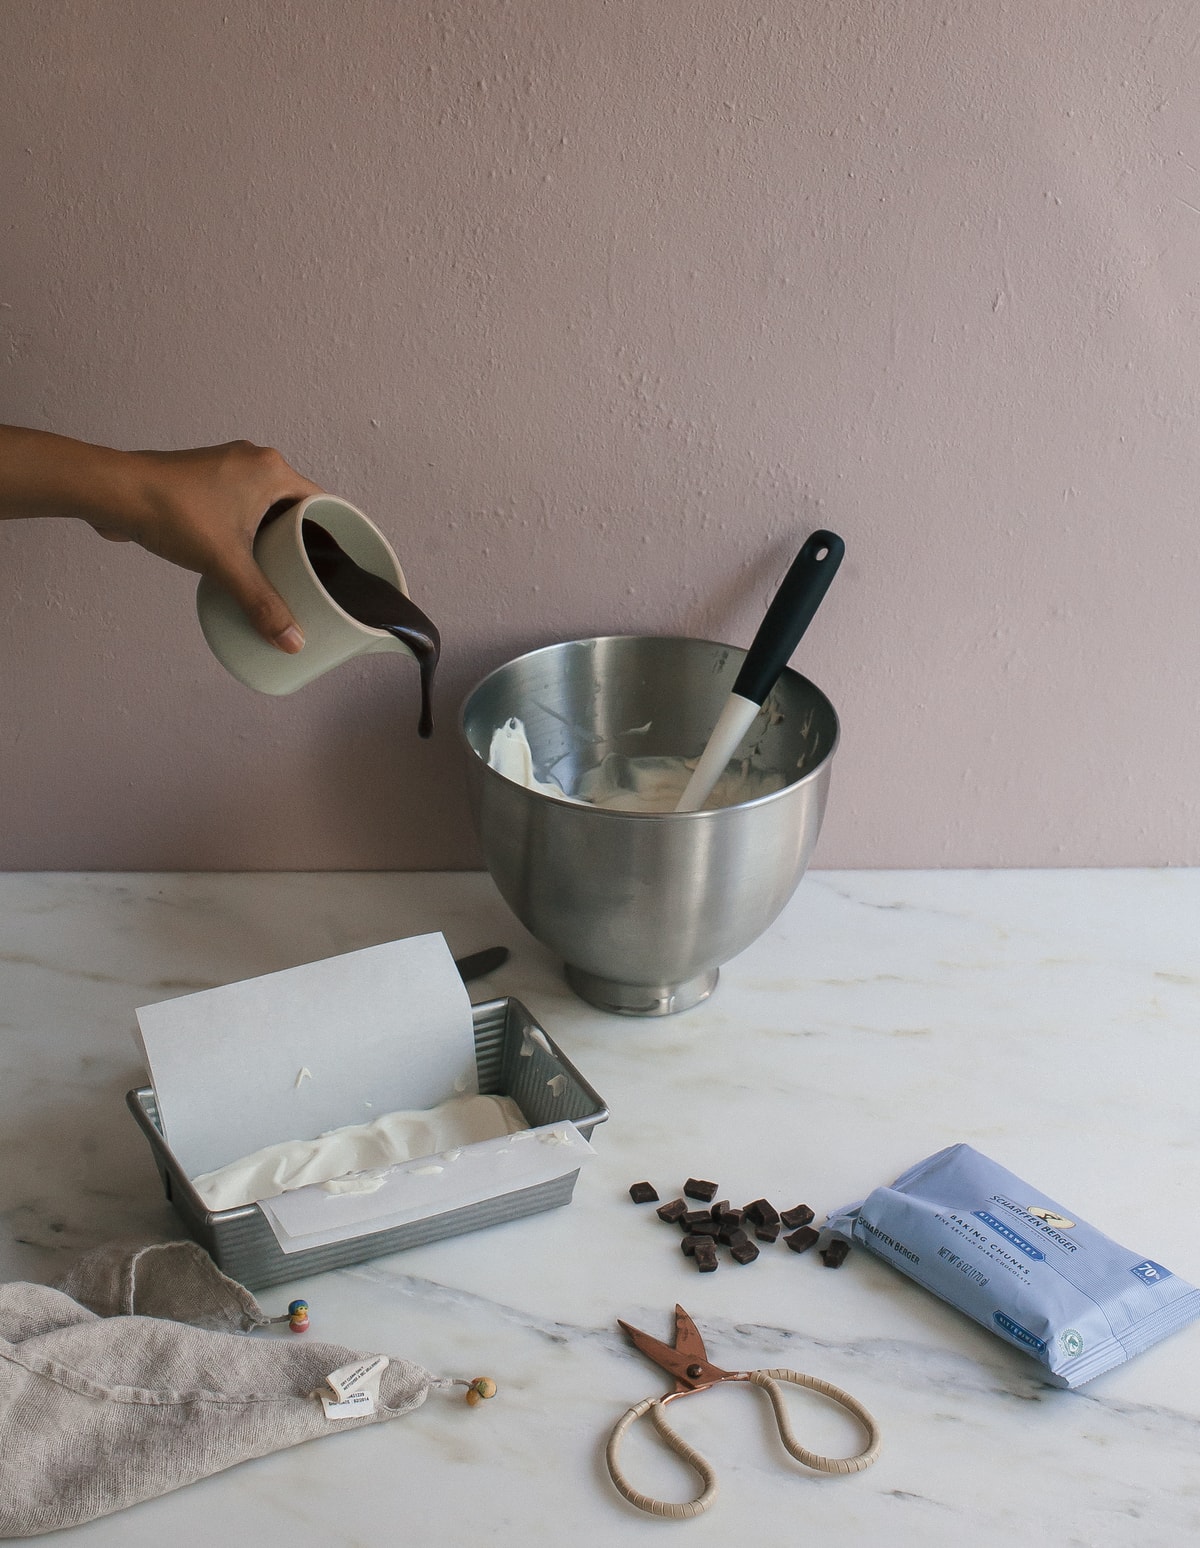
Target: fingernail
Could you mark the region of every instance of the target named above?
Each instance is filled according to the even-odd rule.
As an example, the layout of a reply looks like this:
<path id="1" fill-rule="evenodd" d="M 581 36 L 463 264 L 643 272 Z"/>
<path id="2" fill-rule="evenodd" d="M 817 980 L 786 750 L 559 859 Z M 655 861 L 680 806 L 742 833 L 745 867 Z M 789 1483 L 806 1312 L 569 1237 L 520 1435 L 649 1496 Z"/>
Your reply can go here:
<path id="1" fill-rule="evenodd" d="M 304 637 L 302 631 L 296 625 L 291 625 L 275 637 L 274 644 L 280 649 L 287 653 L 292 654 L 298 653 L 304 645 Z"/>

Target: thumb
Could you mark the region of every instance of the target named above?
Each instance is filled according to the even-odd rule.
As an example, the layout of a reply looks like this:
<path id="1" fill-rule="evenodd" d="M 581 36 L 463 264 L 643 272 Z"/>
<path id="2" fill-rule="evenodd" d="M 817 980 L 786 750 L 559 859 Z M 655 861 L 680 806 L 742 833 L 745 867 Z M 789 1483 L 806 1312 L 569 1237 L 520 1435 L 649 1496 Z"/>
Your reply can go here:
<path id="1" fill-rule="evenodd" d="M 244 557 L 228 555 L 219 571 L 214 571 L 213 578 L 223 585 L 242 609 L 256 632 L 268 643 L 288 654 L 299 653 L 304 643 L 303 633 L 282 597 L 270 583 L 251 555 L 247 553 Z"/>

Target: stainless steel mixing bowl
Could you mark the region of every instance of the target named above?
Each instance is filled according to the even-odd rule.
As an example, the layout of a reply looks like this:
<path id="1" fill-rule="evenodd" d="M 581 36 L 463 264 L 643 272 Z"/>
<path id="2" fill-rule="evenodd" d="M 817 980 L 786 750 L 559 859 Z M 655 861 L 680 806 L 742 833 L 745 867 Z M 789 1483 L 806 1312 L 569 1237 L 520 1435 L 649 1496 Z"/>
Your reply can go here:
<path id="1" fill-rule="evenodd" d="M 609 754 L 699 756 L 745 656 L 735 647 L 689 638 L 632 636 L 585 639 L 537 649 L 498 668 L 472 689 L 461 710 L 472 812 L 486 865 L 508 905 L 530 932 L 564 959 L 567 982 L 583 999 L 605 1010 L 631 1015 L 662 1015 L 686 1009 L 712 994 L 721 965 L 753 942 L 781 912 L 804 873 L 819 833 L 839 730 L 834 706 L 811 682 L 788 668 L 737 753 L 754 770 L 781 772 L 785 787 L 738 805 L 689 813 L 624 812 L 575 804 L 517 785 L 487 764 L 492 733 L 512 716 L 524 722 L 539 776 L 552 774 L 566 789 Z"/>

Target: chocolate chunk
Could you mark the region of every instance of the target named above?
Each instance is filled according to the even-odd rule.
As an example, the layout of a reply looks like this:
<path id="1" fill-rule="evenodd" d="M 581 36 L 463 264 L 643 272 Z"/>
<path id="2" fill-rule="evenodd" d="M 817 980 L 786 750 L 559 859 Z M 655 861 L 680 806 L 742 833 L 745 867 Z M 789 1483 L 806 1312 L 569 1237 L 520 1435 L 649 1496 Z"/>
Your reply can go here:
<path id="1" fill-rule="evenodd" d="M 711 1243 L 711 1237 L 694 1234 L 687 1234 L 681 1240 L 681 1249 L 686 1256 L 693 1256 L 698 1245 L 703 1242 Z"/>
<path id="2" fill-rule="evenodd" d="M 735 1232 L 744 1232 L 740 1211 L 726 1213 L 718 1222 L 718 1236 L 720 1241 L 728 1243 Z"/>
<path id="3" fill-rule="evenodd" d="M 739 1227 L 730 1232 L 726 1240 L 731 1249 L 747 1245 L 751 1245 L 749 1236 L 743 1228 Z"/>
<path id="4" fill-rule="evenodd" d="M 754 1224 L 777 1224 L 780 1219 L 779 1213 L 771 1203 L 763 1197 L 745 1206 L 744 1215 Z"/>
<path id="5" fill-rule="evenodd" d="M 712 1224 L 711 1216 L 707 1210 L 686 1211 L 678 1217 L 679 1224 L 685 1229 L 694 1229 L 702 1224 Z"/>
<path id="6" fill-rule="evenodd" d="M 783 1226 L 789 1230 L 808 1225 L 815 1219 L 815 1212 L 807 1205 L 801 1204 L 780 1213 L 780 1220 Z"/>
<path id="7" fill-rule="evenodd" d="M 716 1245 L 711 1239 L 701 1238 L 694 1250 L 693 1255 L 699 1272 L 712 1272 L 716 1270 L 718 1263 Z"/>
<path id="8" fill-rule="evenodd" d="M 779 1238 L 781 1227 L 777 1222 L 772 1224 L 757 1224 L 754 1228 L 754 1234 L 761 1241 L 772 1243 Z"/>
<path id="9" fill-rule="evenodd" d="M 723 1212 L 729 1211 L 729 1201 L 726 1199 L 713 1204 L 710 1210 L 710 1214 L 714 1220 L 718 1220 Z"/>
<path id="10" fill-rule="evenodd" d="M 785 1245 L 795 1252 L 801 1253 L 810 1249 L 819 1239 L 820 1233 L 808 1225 L 783 1238 Z"/>
<path id="11" fill-rule="evenodd" d="M 718 1188 L 717 1183 L 693 1178 L 689 1178 L 684 1186 L 683 1192 L 687 1197 L 709 1203 L 715 1198 Z"/>
<path id="12" fill-rule="evenodd" d="M 676 1199 L 662 1205 L 655 1211 L 658 1217 L 668 1223 L 673 1223 L 681 1219 L 687 1212 L 686 1202 L 681 1197 Z"/>
<path id="13" fill-rule="evenodd" d="M 719 1236 L 720 1228 L 717 1222 L 709 1218 L 694 1224 L 690 1229 L 693 1234 L 706 1237 L 715 1241 Z"/>
<path id="14" fill-rule="evenodd" d="M 759 1255 L 759 1248 L 742 1231 L 740 1243 L 730 1243 L 730 1254 L 740 1264 L 746 1264 L 756 1259 Z"/>
<path id="15" fill-rule="evenodd" d="M 849 1243 L 842 1239 L 835 1239 L 830 1242 L 828 1247 L 821 1250 L 820 1255 L 826 1267 L 837 1268 L 844 1262 L 850 1251 Z"/>
<path id="16" fill-rule="evenodd" d="M 655 1201 L 660 1197 L 653 1185 L 646 1181 L 634 1183 L 629 1188 L 629 1194 L 633 1202 L 640 1204 Z"/>

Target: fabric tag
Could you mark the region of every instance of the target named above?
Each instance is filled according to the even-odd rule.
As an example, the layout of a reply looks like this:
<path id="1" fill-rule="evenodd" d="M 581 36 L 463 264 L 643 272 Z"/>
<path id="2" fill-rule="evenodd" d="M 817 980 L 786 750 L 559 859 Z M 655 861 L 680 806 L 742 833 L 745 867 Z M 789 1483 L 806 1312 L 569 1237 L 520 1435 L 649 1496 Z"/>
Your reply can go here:
<path id="1" fill-rule="evenodd" d="M 327 1384 L 335 1398 L 341 1402 L 355 1392 L 366 1392 L 375 1400 L 378 1396 L 380 1378 L 390 1362 L 386 1355 L 377 1355 L 338 1369 L 326 1378 Z"/>
<path id="2" fill-rule="evenodd" d="M 375 1409 L 375 1399 L 369 1391 L 357 1390 L 352 1392 L 343 1400 L 336 1399 L 331 1393 L 323 1392 L 319 1394 L 326 1418 L 331 1420 L 365 1416 L 373 1413 Z"/>

